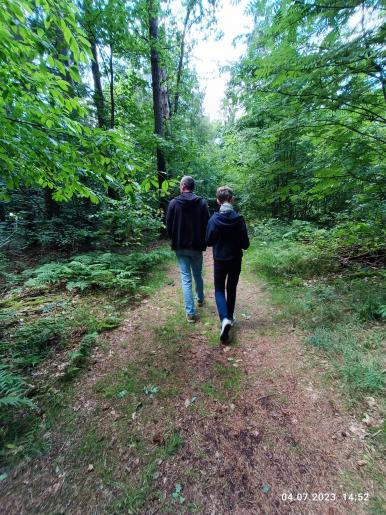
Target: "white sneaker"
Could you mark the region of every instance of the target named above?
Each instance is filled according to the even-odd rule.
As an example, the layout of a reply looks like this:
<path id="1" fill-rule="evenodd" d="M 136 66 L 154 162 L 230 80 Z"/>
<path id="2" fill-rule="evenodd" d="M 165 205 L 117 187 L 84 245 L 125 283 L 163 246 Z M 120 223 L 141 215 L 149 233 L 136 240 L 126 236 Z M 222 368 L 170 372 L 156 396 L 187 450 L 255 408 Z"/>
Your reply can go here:
<path id="1" fill-rule="evenodd" d="M 224 343 L 228 341 L 229 337 L 229 332 L 232 326 L 232 322 L 228 318 L 224 318 L 222 321 L 221 326 L 220 340 Z"/>
<path id="2" fill-rule="evenodd" d="M 235 318 L 231 318 L 233 319 L 230 319 L 231 324 L 232 328 L 236 323 L 236 319 Z"/>

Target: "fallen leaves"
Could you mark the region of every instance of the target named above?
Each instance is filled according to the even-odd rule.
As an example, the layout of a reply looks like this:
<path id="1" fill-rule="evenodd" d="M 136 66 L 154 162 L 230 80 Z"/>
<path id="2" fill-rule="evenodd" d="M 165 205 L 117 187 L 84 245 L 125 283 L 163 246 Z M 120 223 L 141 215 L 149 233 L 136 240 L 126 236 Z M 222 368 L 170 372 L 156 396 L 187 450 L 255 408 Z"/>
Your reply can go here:
<path id="1" fill-rule="evenodd" d="M 153 435 L 152 442 L 155 444 L 160 446 L 163 445 L 164 441 L 164 438 L 162 434 L 160 433 L 155 433 L 157 434 Z"/>

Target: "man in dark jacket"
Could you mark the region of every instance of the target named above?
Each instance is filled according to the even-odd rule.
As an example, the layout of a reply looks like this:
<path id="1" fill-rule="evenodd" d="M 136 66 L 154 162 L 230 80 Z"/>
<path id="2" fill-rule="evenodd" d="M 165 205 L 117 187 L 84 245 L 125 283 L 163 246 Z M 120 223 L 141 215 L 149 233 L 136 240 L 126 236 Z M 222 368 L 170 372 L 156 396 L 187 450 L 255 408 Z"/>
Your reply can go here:
<path id="1" fill-rule="evenodd" d="M 194 278 L 198 306 L 202 306 L 204 302 L 203 280 L 202 276 L 203 252 L 206 248 L 205 236 L 209 215 L 208 205 L 206 201 L 194 194 L 195 182 L 191 176 L 184 176 L 180 183 L 180 194 L 170 202 L 167 213 L 167 231 L 171 239 L 171 245 L 176 254 L 180 270 L 187 321 L 193 324 L 196 320 L 196 314 L 192 288 L 192 273 Z"/>
<path id="2" fill-rule="evenodd" d="M 214 214 L 209 221 L 206 234 L 206 244 L 213 247 L 215 298 L 221 324 L 220 340 L 224 343 L 228 342 L 230 328 L 234 325 L 234 310 L 236 298 L 236 291 L 241 269 L 242 249 L 249 248 L 249 240 L 244 219 L 233 209 L 234 197 L 232 190 L 225 186 L 217 189 L 217 201 L 220 206 L 219 212 Z M 226 284 L 226 297 L 225 294 L 225 282 Z"/>

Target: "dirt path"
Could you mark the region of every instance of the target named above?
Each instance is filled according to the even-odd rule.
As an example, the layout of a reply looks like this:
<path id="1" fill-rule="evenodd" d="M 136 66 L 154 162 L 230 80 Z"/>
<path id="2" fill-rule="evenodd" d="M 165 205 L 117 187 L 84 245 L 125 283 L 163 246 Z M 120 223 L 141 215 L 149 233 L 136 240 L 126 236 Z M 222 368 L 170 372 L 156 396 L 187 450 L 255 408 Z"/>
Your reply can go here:
<path id="1" fill-rule="evenodd" d="M 167 284 L 128 313 L 122 326 L 109 334 L 107 341 L 94 351 L 90 368 L 77 382 L 69 399 L 65 402 L 55 424 L 44 436 L 50 450 L 37 459 L 19 466 L 3 485 L 1 513 L 145 513 L 266 514 L 305 513 L 366 513 L 368 503 L 349 500 L 349 494 L 372 493 L 371 484 L 363 485 L 361 461 L 365 449 L 360 426 L 345 410 L 336 388 L 321 383 L 323 364 L 311 367 L 302 338 L 288 325 L 273 320 L 274 312 L 267 295 L 254 279 L 245 274 L 240 282 L 237 309 L 238 322 L 232 346 L 222 349 L 218 342 L 218 325 L 212 290 L 211 261 L 206 255 L 207 301 L 198 323 L 192 326 L 185 322 L 181 304 L 178 272 L 175 267 L 170 271 Z"/>

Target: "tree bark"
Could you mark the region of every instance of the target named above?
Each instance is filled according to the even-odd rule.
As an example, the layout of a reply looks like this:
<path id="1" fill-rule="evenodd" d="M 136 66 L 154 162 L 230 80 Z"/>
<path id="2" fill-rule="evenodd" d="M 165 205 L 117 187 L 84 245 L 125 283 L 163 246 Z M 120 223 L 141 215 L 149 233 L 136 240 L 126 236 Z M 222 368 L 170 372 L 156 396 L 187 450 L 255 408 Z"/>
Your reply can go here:
<path id="1" fill-rule="evenodd" d="M 98 58 L 97 45 L 98 43 L 96 35 L 94 31 L 95 17 L 95 13 L 93 9 L 92 0 L 83 0 L 84 22 L 88 39 L 90 43 L 92 56 L 91 67 L 94 89 L 93 98 L 96 110 L 98 126 L 100 128 L 106 128 L 106 120 L 105 103 L 102 85 L 100 68 Z"/>
<path id="2" fill-rule="evenodd" d="M 153 0 L 148 0 L 149 29 L 150 43 L 150 51 L 153 99 L 154 125 L 155 134 L 158 136 L 163 137 L 163 113 L 162 106 L 161 83 L 161 76 L 160 57 L 158 49 L 159 38 L 158 37 L 158 14 Z M 156 154 L 157 160 L 157 172 L 159 188 L 161 188 L 166 176 L 166 161 L 162 150 L 158 144 L 157 146 Z"/>
<path id="3" fill-rule="evenodd" d="M 97 49 L 97 44 L 94 37 L 89 33 L 89 39 L 91 46 L 91 50 L 93 58 L 91 62 L 91 67 L 93 79 L 94 87 L 94 94 L 93 96 L 97 114 L 98 126 L 100 128 L 106 128 L 105 113 L 105 105 L 103 92 L 101 80 L 101 74 L 98 60 Z"/>
<path id="4" fill-rule="evenodd" d="M 114 79 L 113 58 L 113 47 L 111 43 L 110 44 L 110 52 L 109 63 L 110 85 L 110 103 L 111 111 L 110 124 L 110 128 L 114 128 L 115 124 L 115 108 L 114 87 Z"/>
<path id="5" fill-rule="evenodd" d="M 186 14 L 184 22 L 183 30 L 180 47 L 179 63 L 178 64 L 176 80 L 176 89 L 174 99 L 174 105 L 173 114 L 177 114 L 179 104 L 180 86 L 182 75 L 183 62 L 184 58 L 185 50 L 185 41 L 187 29 L 192 7 L 192 3 L 189 3 Z"/>
<path id="6" fill-rule="evenodd" d="M 52 194 L 52 190 L 48 188 L 44 188 L 44 197 L 45 209 L 46 215 L 48 219 L 52 219 L 54 217 L 58 217 L 60 213 L 60 207 L 59 203 L 54 200 Z"/>

